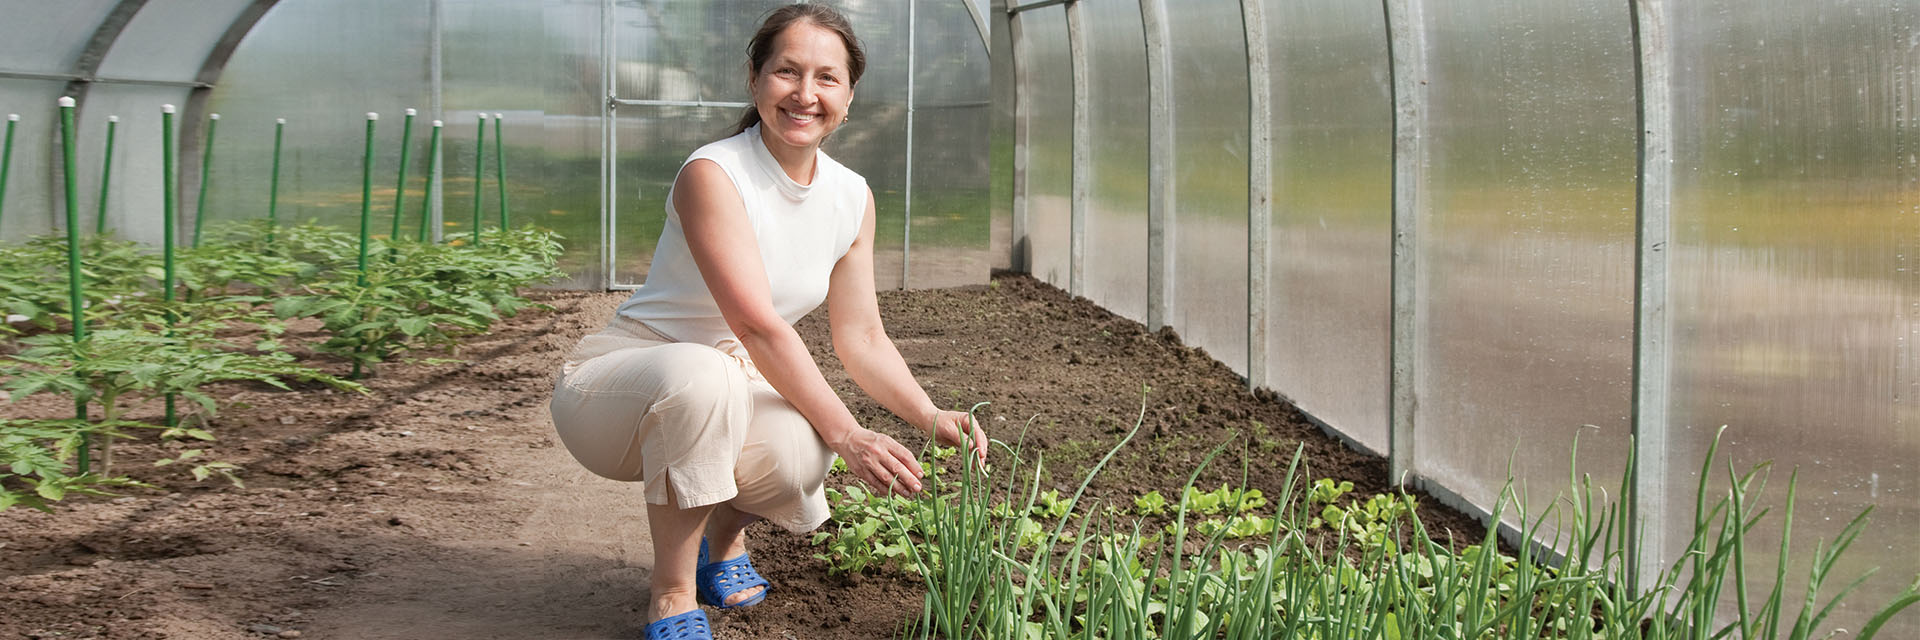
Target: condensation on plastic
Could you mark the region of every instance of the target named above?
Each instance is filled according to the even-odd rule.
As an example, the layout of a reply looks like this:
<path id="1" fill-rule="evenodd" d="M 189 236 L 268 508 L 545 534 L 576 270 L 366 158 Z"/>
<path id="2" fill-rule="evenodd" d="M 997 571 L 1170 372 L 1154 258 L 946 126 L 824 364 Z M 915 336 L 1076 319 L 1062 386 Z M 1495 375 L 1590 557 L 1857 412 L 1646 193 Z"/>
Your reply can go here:
<path id="1" fill-rule="evenodd" d="M 1637 174 L 1633 59 L 1626 3 L 1590 0 L 1573 3 L 1540 3 L 1521 0 L 1477 0 L 1427 4 L 1430 51 L 1429 165 L 1420 232 L 1421 278 L 1414 467 L 1476 504 L 1491 508 L 1508 477 L 1535 489 L 1528 498 L 1529 514 L 1539 514 L 1566 483 L 1576 437 L 1580 446 L 1577 467 L 1602 487 L 1618 487 L 1628 447 L 1632 360 L 1635 183 Z"/>
<path id="2" fill-rule="evenodd" d="M 367 111 L 382 115 L 376 126 L 375 186 L 388 194 L 372 199 L 372 229 L 389 227 L 402 112 L 411 106 L 425 113 L 430 103 L 430 16 L 426 4 L 362 0 L 284 0 L 264 15 L 238 46 L 210 98 L 210 111 L 223 115 L 216 129 L 214 164 L 209 170 L 208 222 L 265 218 L 268 208 L 275 119 L 286 118 L 278 216 L 283 223 L 315 222 L 344 229 L 358 229 L 363 150 Z M 456 158 L 462 147 L 452 141 L 464 123 L 449 117 L 445 158 Z M 413 175 L 424 171 L 424 147 L 415 147 Z M 416 142 L 422 142 L 429 117 L 416 121 Z M 121 147 L 115 155 L 155 152 Z M 471 140 L 472 116 L 467 113 L 465 137 Z M 448 186 L 450 196 L 466 187 Z M 181 220 L 190 220 L 192 211 L 182 211 Z M 159 103 L 143 107 L 157 114 Z M 449 168 L 448 179 L 461 175 Z M 449 220 L 455 207 L 448 201 Z"/>
<path id="3" fill-rule="evenodd" d="M 602 286 L 599 176 L 602 132 L 600 116 L 600 6 L 562 0 L 446 0 L 443 6 L 443 108 L 448 117 L 443 150 L 444 175 L 450 182 L 444 192 L 444 219 L 461 226 L 442 226 L 447 230 L 464 230 L 472 220 L 473 135 L 478 112 L 503 115 L 501 137 L 505 148 L 510 226 L 533 224 L 554 230 L 564 236 L 566 249 L 558 266 L 572 277 L 556 285 L 572 288 Z M 495 122 L 487 123 L 485 177 L 478 190 L 483 196 L 483 224 L 489 228 L 497 224 L 500 203 L 495 171 Z M 416 121 L 410 183 L 424 189 L 424 155 L 428 121 Z M 409 193 L 410 210 L 425 200 Z M 397 135 L 397 122 L 381 124 Z"/>
<path id="4" fill-rule="evenodd" d="M 0 0 L 0 14 L 8 18 L 0 26 L 0 71 L 52 74 L 69 74 L 99 24 L 119 4 L 118 0 L 62 0 L 56 3 L 45 0 Z M 27 114 L 25 105 L 6 101 L 0 105 L 8 113 Z"/>
<path id="5" fill-rule="evenodd" d="M 1920 282 L 1914 260 L 1920 245 L 1920 214 L 1912 194 L 1920 173 L 1913 133 L 1919 123 L 1913 89 L 1920 76 L 1911 44 L 1920 38 L 1920 5 L 1909 1 L 1704 0 L 1673 4 L 1677 130 L 1673 292 L 1673 427 L 1667 520 L 1689 523 L 1699 464 L 1718 428 L 1727 426 L 1720 451 L 1740 470 L 1771 459 L 1773 477 L 1762 505 L 1776 508 L 1768 527 L 1747 543 L 1749 561 L 1770 568 L 1788 473 L 1798 471 L 1798 500 L 1792 537 L 1799 564 L 1789 572 L 1789 593 L 1801 593 L 1811 541 L 1832 538 L 1860 509 L 1877 504 L 1870 526 L 1835 572 L 1840 585 L 1874 565 L 1881 571 L 1847 601 L 1830 625 L 1854 630 L 1920 571 L 1920 411 Z M 1920 637 L 1920 620 L 1909 612 L 1881 630 L 1881 637 Z M 1670 528 L 1669 557 L 1682 549 L 1684 527 Z M 1725 484 L 1725 466 L 1713 470 L 1714 491 Z"/>
<path id="6" fill-rule="evenodd" d="M 991 93 L 987 53 L 964 3 L 950 0 L 917 0 L 913 187 L 908 287 L 922 288 L 984 283 L 990 270 L 988 218 L 988 102 Z"/>
<path id="7" fill-rule="evenodd" d="M 51 163 L 59 161 L 58 152 L 49 152 L 59 144 L 57 124 L 59 116 L 56 103 L 66 84 L 62 82 L 37 80 L 0 79 L 0 136 L 4 135 L 5 115 L 16 113 L 22 117 L 15 127 L 14 152 L 11 159 L 9 178 L 0 212 L 0 242 L 15 244 L 31 236 L 47 233 L 56 229 L 55 219 L 65 213 L 55 211 L 55 197 L 51 190 Z"/>
<path id="8" fill-rule="evenodd" d="M 1026 242 L 1031 254 L 1030 275 L 1064 290 L 1070 285 L 1070 219 L 1072 160 L 1072 77 L 1064 11 L 1050 7 L 1018 14 L 1022 35 L 1021 86 L 1027 106 L 1028 145 Z"/>
<path id="9" fill-rule="evenodd" d="M 1195 0 L 1168 11 L 1175 134 L 1174 174 L 1175 211 L 1171 212 L 1172 239 L 1167 246 L 1173 267 L 1170 322 L 1187 344 L 1200 347 L 1238 373 L 1247 372 L 1247 260 L 1248 82 L 1240 3 L 1235 0 Z"/>
<path id="10" fill-rule="evenodd" d="M 107 221 L 109 231 L 121 238 L 158 246 L 162 241 L 161 199 L 158 194 L 162 193 L 161 104 L 183 105 L 189 90 L 175 87 L 122 84 L 100 84 L 88 91 L 86 107 L 79 112 L 77 149 L 79 206 L 83 228 L 91 234 L 98 214 L 99 191 L 107 117 L 117 115 L 120 120 L 115 129 L 115 145 Z M 257 156 L 248 164 L 234 163 L 234 167 L 257 168 L 263 177 L 267 164 Z M 178 229 L 191 229 L 191 211 L 181 211 L 177 220 Z M 16 149 L 15 161 L 20 159 L 21 149 Z M 257 183 L 264 189 L 264 179 Z M 155 194 L 150 199 L 142 194 Z"/>
<path id="11" fill-rule="evenodd" d="M 142 6 L 111 46 L 99 67 L 98 75 L 111 78 L 180 81 L 195 80 L 208 55 L 232 24 L 235 17 L 252 4 L 254 0 L 197 0 L 189 3 L 150 2 Z"/>
<path id="12" fill-rule="evenodd" d="M 1147 70 L 1141 19 L 1137 3 L 1111 3 L 1084 12 L 1091 81 L 1091 196 L 1086 219 L 1084 293 L 1090 300 L 1119 315 L 1145 323 L 1147 307 L 1148 126 Z"/>
<path id="13" fill-rule="evenodd" d="M 991 0 L 991 9 L 988 15 L 990 27 L 990 62 L 992 105 L 989 112 L 989 163 L 990 199 L 989 246 L 991 266 L 997 269 L 1011 269 L 1013 265 L 1012 219 L 1014 156 L 1013 152 L 1014 92 L 1019 81 L 1013 74 L 1014 45 L 1012 41 L 1004 0 Z"/>
<path id="14" fill-rule="evenodd" d="M 1272 388 L 1282 389 L 1299 407 L 1377 452 L 1387 451 L 1387 402 L 1390 307 L 1393 119 L 1383 7 L 1377 3 L 1322 1 L 1268 3 L 1273 101 L 1273 230 L 1269 267 L 1270 299 L 1268 369 Z"/>
<path id="15" fill-rule="evenodd" d="M 733 101 L 749 102 L 745 71 L 747 45 L 766 14 L 787 2 L 776 0 L 753 0 L 742 2 L 706 2 L 698 3 L 650 2 L 616 3 L 616 51 L 614 72 L 616 95 L 624 99 Z"/>

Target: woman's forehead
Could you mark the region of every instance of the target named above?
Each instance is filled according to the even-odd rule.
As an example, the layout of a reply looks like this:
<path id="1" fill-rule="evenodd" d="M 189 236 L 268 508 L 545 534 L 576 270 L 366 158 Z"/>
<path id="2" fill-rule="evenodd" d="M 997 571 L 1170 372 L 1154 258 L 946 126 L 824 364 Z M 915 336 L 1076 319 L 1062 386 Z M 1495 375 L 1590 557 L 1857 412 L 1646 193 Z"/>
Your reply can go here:
<path id="1" fill-rule="evenodd" d="M 794 62 L 807 62 L 844 68 L 847 63 L 848 54 L 843 40 L 835 32 L 810 22 L 797 22 L 784 30 L 775 37 L 771 60 L 786 60 Z"/>

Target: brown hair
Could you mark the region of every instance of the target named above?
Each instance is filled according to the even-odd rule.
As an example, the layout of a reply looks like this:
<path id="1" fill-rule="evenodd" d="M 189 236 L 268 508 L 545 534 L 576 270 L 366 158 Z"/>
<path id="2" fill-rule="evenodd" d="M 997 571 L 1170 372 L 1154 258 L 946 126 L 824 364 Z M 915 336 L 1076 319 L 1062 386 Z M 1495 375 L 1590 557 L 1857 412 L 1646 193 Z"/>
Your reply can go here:
<path id="1" fill-rule="evenodd" d="M 824 4 L 796 3 L 774 10 L 765 20 L 750 42 L 747 49 L 750 74 L 757 75 L 773 53 L 773 40 L 794 24 L 805 22 L 829 30 L 840 37 L 846 49 L 850 85 L 857 84 L 865 70 L 866 57 L 850 23 L 844 15 Z M 737 124 L 733 134 L 737 134 L 759 123 L 761 119 L 756 105 L 749 105 Z"/>

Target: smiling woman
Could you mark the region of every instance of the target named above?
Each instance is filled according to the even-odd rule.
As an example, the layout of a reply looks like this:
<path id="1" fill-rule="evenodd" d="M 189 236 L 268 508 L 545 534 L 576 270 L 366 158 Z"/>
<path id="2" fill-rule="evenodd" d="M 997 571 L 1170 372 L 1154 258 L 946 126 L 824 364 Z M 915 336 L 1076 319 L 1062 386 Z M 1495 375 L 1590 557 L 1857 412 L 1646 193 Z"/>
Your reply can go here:
<path id="1" fill-rule="evenodd" d="M 987 439 L 965 412 L 939 410 L 916 381 L 881 324 L 874 279 L 875 204 L 865 179 L 821 151 L 820 144 L 848 120 L 848 107 L 865 66 L 864 54 L 845 17 L 822 5 L 798 4 L 778 9 L 762 24 L 748 48 L 748 85 L 754 102 L 733 136 L 698 148 L 683 164 L 666 202 L 667 219 L 644 284 L 617 312 L 605 331 L 584 338 L 565 364 L 552 401 L 553 424 L 569 451 L 590 471 L 616 480 L 643 482 L 655 553 L 648 638 L 710 638 L 702 603 L 724 609 L 755 605 L 767 598 L 770 586 L 747 559 L 744 527 L 762 518 L 796 533 L 813 530 L 829 517 L 822 484 L 835 456 L 846 459 L 849 470 L 877 490 L 905 495 L 920 491 L 922 469 L 912 453 L 891 437 L 861 426 L 826 381 L 792 324 L 826 302 L 835 352 L 859 387 L 896 416 L 947 443 L 969 447 L 983 463 Z"/>

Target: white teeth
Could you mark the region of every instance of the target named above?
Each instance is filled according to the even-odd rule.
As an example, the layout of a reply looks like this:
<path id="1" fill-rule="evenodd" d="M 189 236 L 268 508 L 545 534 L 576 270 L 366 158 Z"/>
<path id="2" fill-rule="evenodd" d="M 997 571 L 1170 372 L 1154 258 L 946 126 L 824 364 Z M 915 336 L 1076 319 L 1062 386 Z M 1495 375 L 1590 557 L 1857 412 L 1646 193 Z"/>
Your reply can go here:
<path id="1" fill-rule="evenodd" d="M 802 114 L 789 111 L 784 112 L 791 118 L 801 122 L 809 122 L 815 119 L 818 115 L 810 114 Z"/>

